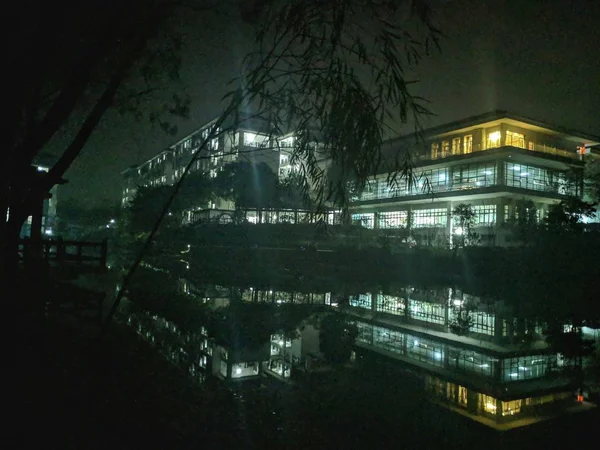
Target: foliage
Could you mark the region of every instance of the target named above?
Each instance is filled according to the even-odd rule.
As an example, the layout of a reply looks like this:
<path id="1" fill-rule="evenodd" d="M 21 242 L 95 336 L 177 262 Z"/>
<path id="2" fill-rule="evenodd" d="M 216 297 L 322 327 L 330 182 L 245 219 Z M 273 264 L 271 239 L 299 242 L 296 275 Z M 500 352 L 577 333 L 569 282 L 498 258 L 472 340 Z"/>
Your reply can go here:
<path id="1" fill-rule="evenodd" d="M 320 322 L 320 332 L 319 336 L 320 350 L 328 362 L 333 365 L 342 365 L 349 361 L 351 354 L 358 332 L 356 325 L 348 322 L 343 314 L 335 313 L 324 315 Z"/>
<path id="2" fill-rule="evenodd" d="M 180 36 L 175 28 L 179 2 L 167 0 L 126 0 L 107 6 L 104 1 L 94 0 L 82 3 L 61 1 L 49 2 L 35 0 L 16 4 L 7 18 L 8 34 L 20 36 L 6 48 L 5 60 L 10 68 L 6 73 L 6 83 L 11 87 L 5 100 L 7 133 L 0 173 L 0 275 L 7 282 L 16 268 L 18 237 L 22 224 L 52 187 L 63 182 L 62 177 L 79 155 L 86 143 L 109 108 L 116 107 L 121 111 L 135 111 L 139 117 L 146 117 L 166 129 L 172 129 L 167 122 L 166 114 L 185 116 L 189 109 L 186 99 L 174 94 L 157 112 L 141 104 L 142 98 L 174 81 L 178 76 Z M 50 145 L 53 151 L 49 171 L 30 176 L 31 167 Z M 198 0 L 198 8 L 207 7 L 209 3 Z"/>
<path id="3" fill-rule="evenodd" d="M 256 208 L 260 211 L 267 208 L 272 208 L 276 206 L 276 201 L 278 190 L 278 181 L 277 176 L 273 171 L 270 166 L 263 162 L 256 164 L 251 163 L 247 161 L 240 161 L 227 164 L 218 174 L 214 182 L 215 186 L 215 192 L 218 196 L 234 202 L 236 209 L 243 209 Z"/>
<path id="4" fill-rule="evenodd" d="M 475 223 L 475 218 L 476 216 L 471 205 L 469 204 L 462 203 L 453 208 L 452 215 L 454 221 L 454 232 L 453 241 L 455 246 L 460 247 L 470 246 L 477 243 L 478 235 L 473 230 Z"/>
<path id="5" fill-rule="evenodd" d="M 554 351 L 563 355 L 566 360 L 576 367 L 581 368 L 583 358 L 594 353 L 594 342 L 583 338 L 583 335 L 580 327 L 571 327 L 570 331 L 565 331 L 563 324 L 555 322 L 551 323 L 546 331 L 546 341 L 550 347 Z"/>
<path id="6" fill-rule="evenodd" d="M 595 209 L 593 205 L 576 197 L 569 197 L 556 204 L 552 205 L 549 209 L 545 222 L 548 230 L 555 232 L 579 232 L 583 231 L 582 222 L 584 218 L 593 218 L 595 215 Z"/>
<path id="7" fill-rule="evenodd" d="M 248 55 L 239 88 L 228 95 L 233 99 L 242 99 L 269 123 L 272 136 L 295 132 L 291 163 L 297 167 L 304 193 L 313 192 L 317 205 L 322 206 L 329 201 L 347 211 L 349 197 L 346 189 L 349 181 L 356 181 L 358 190 L 385 163 L 391 170 L 390 178 L 411 173 L 410 155 L 403 154 L 398 158 L 388 158 L 381 149 L 384 137 L 399 131 L 390 127 L 390 123 L 406 123 L 410 121 L 419 131 L 421 116 L 428 113 L 422 98 L 411 95 L 409 86 L 414 80 L 406 79 L 405 68 L 418 63 L 438 43 L 439 31 L 433 26 L 428 2 L 419 0 L 386 2 L 343 0 L 327 2 L 316 0 L 294 0 L 286 2 L 260 2 L 251 15 L 258 25 L 257 50 Z M 327 177 L 327 165 L 336 166 L 336 177 Z"/>

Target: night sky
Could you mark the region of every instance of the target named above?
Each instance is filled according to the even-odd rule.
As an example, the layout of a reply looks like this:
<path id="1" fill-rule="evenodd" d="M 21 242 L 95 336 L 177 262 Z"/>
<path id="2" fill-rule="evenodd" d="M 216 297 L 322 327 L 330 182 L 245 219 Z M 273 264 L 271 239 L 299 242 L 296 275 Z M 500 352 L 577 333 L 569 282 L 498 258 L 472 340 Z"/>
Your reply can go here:
<path id="1" fill-rule="evenodd" d="M 430 100 L 430 109 L 437 114 L 425 123 L 430 126 L 498 109 L 579 130 L 594 135 L 600 135 L 600 0 L 438 0 L 438 26 L 446 36 L 442 41 L 442 51 L 419 64 L 416 74 L 421 81 L 414 92 Z M 247 49 L 248 40 L 238 22 L 219 13 L 206 16 L 198 24 L 182 23 L 185 32 L 181 82 L 175 87 L 189 94 L 192 100 L 191 119 L 179 122 L 179 132 L 175 137 L 167 136 L 162 130 L 113 111 L 109 112 L 86 146 L 81 157 L 67 173 L 68 185 L 62 186 L 59 195 L 61 201 L 76 197 L 91 206 L 118 202 L 121 191 L 121 171 L 130 165 L 142 162 L 219 114 L 219 100 L 227 90 L 226 82 L 234 76 Z"/>

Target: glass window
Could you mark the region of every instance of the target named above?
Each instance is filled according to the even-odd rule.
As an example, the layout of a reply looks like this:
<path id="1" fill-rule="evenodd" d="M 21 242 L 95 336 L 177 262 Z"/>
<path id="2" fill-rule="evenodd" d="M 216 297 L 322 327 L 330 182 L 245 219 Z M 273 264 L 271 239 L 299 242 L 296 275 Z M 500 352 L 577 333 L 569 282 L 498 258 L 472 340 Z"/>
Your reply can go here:
<path id="1" fill-rule="evenodd" d="M 472 152 L 472 147 L 473 139 L 472 135 L 465 135 L 463 141 L 463 154 L 467 154 Z"/>
<path id="2" fill-rule="evenodd" d="M 405 177 L 394 180 L 392 184 L 383 179 L 377 180 L 376 186 L 373 187 L 375 194 L 374 198 L 380 199 L 387 198 L 393 198 L 410 194 L 408 193 L 407 181 Z"/>
<path id="3" fill-rule="evenodd" d="M 397 315 L 405 316 L 405 299 L 395 296 L 379 294 L 377 300 L 376 310 L 380 312 Z"/>
<path id="4" fill-rule="evenodd" d="M 363 214 L 352 214 L 352 222 L 366 228 L 370 228 L 370 229 L 374 228 L 374 214 L 372 213 L 365 213 Z"/>
<path id="5" fill-rule="evenodd" d="M 466 189 L 475 189 L 485 187 L 493 186 L 497 184 L 496 175 L 496 164 L 492 162 L 493 163 L 463 165 L 455 167 L 453 173 L 452 188 L 461 190 Z"/>
<path id="6" fill-rule="evenodd" d="M 556 355 L 535 355 L 533 356 L 506 358 L 502 361 L 502 381 L 515 381 L 539 378 L 547 375 L 556 364 Z"/>
<path id="7" fill-rule="evenodd" d="M 375 326 L 373 328 L 373 345 L 379 348 L 396 353 L 403 354 L 404 352 L 404 347 L 405 335 L 401 332 L 383 327 Z"/>
<path id="8" fill-rule="evenodd" d="M 372 296 L 370 292 L 366 294 L 362 294 L 355 296 L 350 296 L 349 301 L 350 306 L 352 306 L 367 309 L 372 309 Z"/>
<path id="9" fill-rule="evenodd" d="M 444 355 L 443 344 L 419 337 L 406 334 L 406 356 L 413 359 L 439 367 L 443 367 L 444 363 Z"/>
<path id="10" fill-rule="evenodd" d="M 396 211 L 394 212 L 383 212 L 379 213 L 378 225 L 380 229 L 387 229 L 404 228 L 407 226 L 408 218 L 408 211 Z"/>
<path id="11" fill-rule="evenodd" d="M 440 148 L 439 143 L 432 143 L 431 146 L 431 157 L 432 159 L 436 159 L 440 157 L 440 151 L 439 153 Z"/>
<path id="12" fill-rule="evenodd" d="M 450 141 L 443 141 L 442 144 L 442 157 L 446 157 L 450 155 Z"/>
<path id="13" fill-rule="evenodd" d="M 452 154 L 455 155 L 461 154 L 460 153 L 460 137 L 458 137 L 452 139 Z"/>
<path id="14" fill-rule="evenodd" d="M 244 145 L 252 147 L 264 147 L 268 146 L 268 136 L 260 134 L 248 132 L 244 132 Z"/>
<path id="15" fill-rule="evenodd" d="M 437 209 L 430 209 L 416 210 L 412 212 L 413 219 L 412 222 L 413 228 L 443 227 L 447 225 L 448 218 L 449 216 L 447 208 L 439 208 Z"/>
<path id="16" fill-rule="evenodd" d="M 496 220 L 496 205 L 472 205 L 471 207 L 475 215 L 475 225 L 480 226 L 491 226 L 495 224 Z"/>
<path id="17" fill-rule="evenodd" d="M 448 177 L 448 169 L 444 168 L 438 169 L 424 171 L 418 174 L 416 178 L 417 180 L 416 186 L 412 187 L 412 194 L 416 195 L 430 192 L 429 189 L 433 192 L 443 192 L 448 190 L 450 185 Z"/>
<path id="18" fill-rule="evenodd" d="M 498 130 L 490 132 L 487 135 L 487 144 L 486 148 L 492 148 L 499 147 L 501 144 L 501 132 Z"/>
<path id="19" fill-rule="evenodd" d="M 567 181 L 566 172 L 553 171 L 533 166 L 505 162 L 505 182 L 507 186 L 516 187 L 539 191 L 553 192 L 565 195 L 570 194 L 576 194 L 577 190 L 575 186 L 571 186 Z"/>
<path id="20" fill-rule="evenodd" d="M 373 328 L 374 328 L 372 324 L 365 323 L 365 322 L 358 321 L 354 323 L 357 327 L 358 333 L 356 340 L 363 343 L 371 345 L 373 344 Z"/>
<path id="21" fill-rule="evenodd" d="M 512 146 L 521 148 L 525 148 L 525 139 L 523 134 L 514 132 L 512 131 L 506 131 L 506 136 L 505 141 L 507 146 Z"/>
<path id="22" fill-rule="evenodd" d="M 445 315 L 446 305 L 437 303 L 427 302 L 409 299 L 409 314 L 411 318 L 431 323 L 442 324 L 446 323 Z"/>

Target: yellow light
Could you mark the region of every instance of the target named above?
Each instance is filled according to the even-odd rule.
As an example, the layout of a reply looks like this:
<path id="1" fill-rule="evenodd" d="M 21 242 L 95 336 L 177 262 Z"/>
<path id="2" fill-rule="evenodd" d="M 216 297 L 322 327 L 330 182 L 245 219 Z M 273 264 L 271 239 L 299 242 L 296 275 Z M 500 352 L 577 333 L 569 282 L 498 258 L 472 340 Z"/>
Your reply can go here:
<path id="1" fill-rule="evenodd" d="M 488 135 L 488 139 L 492 144 L 496 144 L 499 143 L 501 136 L 501 135 L 500 131 L 497 131 L 493 132 Z"/>

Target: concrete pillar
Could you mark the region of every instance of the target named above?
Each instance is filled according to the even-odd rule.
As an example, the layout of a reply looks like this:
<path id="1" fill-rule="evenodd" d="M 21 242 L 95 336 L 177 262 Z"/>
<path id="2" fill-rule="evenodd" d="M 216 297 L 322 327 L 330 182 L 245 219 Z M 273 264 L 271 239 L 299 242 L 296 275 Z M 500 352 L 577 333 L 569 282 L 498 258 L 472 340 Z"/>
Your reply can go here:
<path id="1" fill-rule="evenodd" d="M 496 185 L 503 186 L 506 184 L 505 181 L 505 161 L 500 160 L 496 162 Z"/>
<path id="2" fill-rule="evenodd" d="M 379 230 L 379 212 L 374 212 L 373 215 L 374 221 L 373 228 L 377 230 L 378 228 Z"/>

